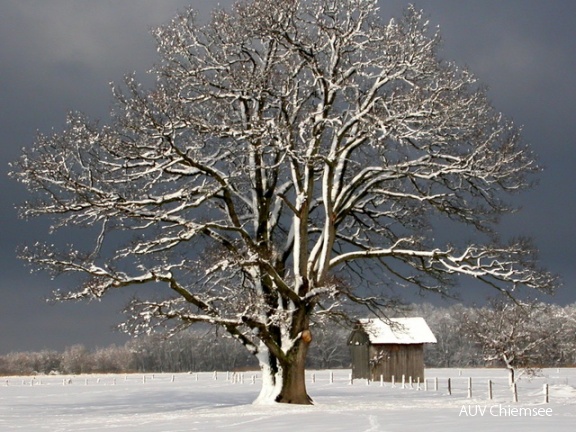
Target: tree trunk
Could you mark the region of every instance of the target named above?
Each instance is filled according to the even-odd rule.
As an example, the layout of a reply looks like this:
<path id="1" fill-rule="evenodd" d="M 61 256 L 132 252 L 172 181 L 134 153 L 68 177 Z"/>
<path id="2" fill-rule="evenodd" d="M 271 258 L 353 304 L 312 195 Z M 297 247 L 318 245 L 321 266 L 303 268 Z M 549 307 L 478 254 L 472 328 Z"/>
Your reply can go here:
<path id="1" fill-rule="evenodd" d="M 312 400 L 307 393 L 305 379 L 305 370 L 306 354 L 308 350 L 309 342 L 305 342 L 300 340 L 295 348 L 296 352 L 291 362 L 283 366 L 282 371 L 282 384 L 279 395 L 276 398 L 276 402 L 294 404 L 300 404 L 307 405 L 312 404 Z"/>
<path id="2" fill-rule="evenodd" d="M 509 385 L 512 387 L 515 381 L 515 371 L 513 367 L 511 366 L 507 366 L 509 373 Z"/>
<path id="3" fill-rule="evenodd" d="M 280 364 L 279 360 L 272 355 L 266 350 L 262 350 L 258 355 L 262 372 L 262 389 L 254 404 L 284 403 L 308 405 L 312 404 L 312 400 L 307 393 L 305 379 L 305 369 L 306 357 L 311 338 L 307 330 L 304 337 L 300 338 L 295 345 L 290 351 L 290 361 Z"/>
<path id="4" fill-rule="evenodd" d="M 260 344 L 259 352 L 256 356 L 259 362 L 262 375 L 262 384 L 259 396 L 257 398 L 254 402 L 254 404 L 269 404 L 274 402 L 280 391 L 281 377 L 277 359 L 268 351 L 264 344 Z"/>

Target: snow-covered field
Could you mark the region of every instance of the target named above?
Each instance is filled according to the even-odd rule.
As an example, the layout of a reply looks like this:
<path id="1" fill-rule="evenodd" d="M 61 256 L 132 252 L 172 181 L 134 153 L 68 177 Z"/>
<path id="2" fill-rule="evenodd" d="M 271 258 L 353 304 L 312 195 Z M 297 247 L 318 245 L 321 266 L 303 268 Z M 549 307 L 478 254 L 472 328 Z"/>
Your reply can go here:
<path id="1" fill-rule="evenodd" d="M 395 388 L 388 383 L 356 381 L 350 386 L 348 370 L 333 370 L 334 380 L 330 383 L 330 371 L 308 371 L 308 390 L 315 402 L 315 406 L 251 405 L 260 390 L 258 373 L 245 372 L 241 383 L 240 375 L 203 373 L 197 374 L 157 374 L 14 377 L 0 377 L 0 430 L 4 432 L 19 431 L 97 431 L 106 430 L 147 432 L 227 430 L 238 431 L 418 431 L 467 432 L 493 430 L 518 431 L 573 431 L 576 426 L 576 369 L 545 369 L 540 377 L 529 380 L 523 377 L 518 386 L 518 403 L 512 403 L 512 395 L 506 383 L 506 371 L 495 369 L 430 369 L 426 371 L 428 389 L 396 383 Z M 543 386 L 549 384 L 550 403 L 544 404 Z M 488 400 L 488 379 L 493 381 L 493 400 Z M 472 377 L 472 398 L 468 398 L 468 377 Z M 451 377 L 452 395 L 447 394 L 447 377 Z M 438 391 L 434 390 L 434 377 L 438 377 Z"/>

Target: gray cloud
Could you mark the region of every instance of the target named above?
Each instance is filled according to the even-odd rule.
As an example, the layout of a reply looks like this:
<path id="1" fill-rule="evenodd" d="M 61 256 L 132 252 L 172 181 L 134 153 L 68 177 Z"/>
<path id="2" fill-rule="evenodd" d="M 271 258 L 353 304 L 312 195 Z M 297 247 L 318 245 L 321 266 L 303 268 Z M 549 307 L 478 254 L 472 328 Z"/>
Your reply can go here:
<path id="1" fill-rule="evenodd" d="M 124 74 L 135 71 L 142 77 L 156 60 L 155 43 L 148 29 L 166 22 L 189 5 L 198 8 L 202 18 L 208 17 L 213 2 L 177 0 L 102 0 L 96 1 L 60 0 L 3 2 L 0 18 L 0 137 L 0 159 L 6 162 L 0 166 L 0 222 L 2 229 L 0 243 L 0 353 L 18 349 L 32 349 L 83 342 L 89 345 L 101 345 L 121 339 L 109 329 L 122 318 L 117 314 L 126 298 L 105 300 L 104 304 L 47 306 L 43 300 L 55 284 L 43 276 L 30 276 L 23 264 L 14 258 L 16 245 L 29 243 L 46 236 L 46 222 L 26 222 L 17 220 L 13 204 L 28 198 L 24 190 L 6 177 L 7 162 L 16 158 L 23 147 L 31 145 L 37 130 L 47 133 L 53 128 L 61 129 L 68 110 L 80 110 L 95 118 L 106 120 L 111 101 L 108 83 L 121 81 Z M 439 24 L 444 41 L 444 56 L 470 68 L 489 89 L 494 105 L 524 127 L 525 140 L 530 142 L 545 167 L 539 187 L 516 200 L 524 209 L 520 214 L 504 219 L 503 235 L 532 235 L 541 249 L 543 264 L 564 277 L 567 286 L 556 300 L 563 302 L 576 301 L 576 294 L 572 288 L 576 250 L 573 226 L 576 214 L 573 186 L 576 182 L 575 113 L 576 87 L 573 82 L 576 60 L 574 54 L 576 3 L 559 0 L 532 2 L 521 0 L 466 2 L 459 0 L 416 0 L 415 4 L 429 15 L 432 26 Z M 382 16 L 398 15 L 408 1 L 389 0 L 380 2 Z M 220 2 L 223 8 L 231 4 L 229 0 Z"/>

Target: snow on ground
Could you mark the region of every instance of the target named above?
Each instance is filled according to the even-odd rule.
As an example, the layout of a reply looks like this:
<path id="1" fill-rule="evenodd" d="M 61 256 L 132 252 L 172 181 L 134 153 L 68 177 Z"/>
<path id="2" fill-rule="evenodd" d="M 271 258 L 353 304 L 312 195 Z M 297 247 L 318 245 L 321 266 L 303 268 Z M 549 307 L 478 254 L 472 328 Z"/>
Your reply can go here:
<path id="1" fill-rule="evenodd" d="M 522 378 L 518 386 L 518 403 L 511 402 L 512 395 L 506 383 L 507 377 L 505 370 L 489 369 L 427 369 L 428 390 L 407 385 L 373 382 L 368 385 L 362 379 L 349 384 L 349 370 L 333 370 L 334 382 L 330 383 L 330 371 L 308 371 L 308 390 L 315 402 L 315 406 L 251 405 L 260 389 L 258 373 L 244 372 L 243 382 L 237 382 L 240 376 L 219 372 L 215 380 L 212 373 L 188 374 L 154 374 L 12 377 L 0 377 L 0 430 L 4 432 L 21 431 L 100 431 L 105 430 L 149 432 L 204 431 L 208 430 L 253 431 L 416 431 L 469 432 L 490 430 L 523 431 L 573 431 L 576 420 L 576 369 L 545 369 L 541 376 L 530 380 Z M 550 403 L 544 404 L 543 386 L 549 383 Z M 494 400 L 488 400 L 488 379 L 493 381 Z M 468 398 L 468 377 L 472 377 L 472 398 Z M 448 395 L 447 378 L 451 377 L 452 395 Z M 438 377 L 438 391 L 434 390 L 434 377 Z"/>

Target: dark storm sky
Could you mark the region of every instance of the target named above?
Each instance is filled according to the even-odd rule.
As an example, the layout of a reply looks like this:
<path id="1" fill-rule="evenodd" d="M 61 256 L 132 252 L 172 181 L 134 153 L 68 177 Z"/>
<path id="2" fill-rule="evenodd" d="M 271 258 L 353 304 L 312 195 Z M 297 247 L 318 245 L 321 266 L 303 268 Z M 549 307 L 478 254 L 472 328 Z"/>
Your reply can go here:
<path id="1" fill-rule="evenodd" d="M 109 82 L 120 82 L 125 74 L 135 71 L 141 78 L 156 60 L 155 43 L 148 30 L 162 24 L 189 5 L 198 9 L 205 18 L 215 2 L 192 0 L 43 0 L 0 0 L 0 230 L 0 354 L 16 350 L 60 349 L 79 342 L 91 347 L 125 342 L 126 338 L 111 329 L 122 319 L 120 312 L 127 297 L 119 295 L 99 303 L 51 305 L 43 301 L 57 285 L 43 273 L 31 275 L 23 263 L 15 258 L 16 247 L 46 237 L 46 223 L 36 220 L 27 222 L 17 219 L 15 205 L 27 198 L 26 190 L 7 177 L 8 163 L 18 157 L 22 148 L 32 145 L 36 133 L 62 129 L 67 111 L 76 110 L 106 121 L 111 101 Z M 565 285 L 553 301 L 564 303 L 576 301 L 575 278 L 576 168 L 576 84 L 576 2 L 568 0 L 417 0 L 413 3 L 428 14 L 433 25 L 439 25 L 444 41 L 443 56 L 469 67 L 489 89 L 489 94 L 495 107 L 524 127 L 524 139 L 531 144 L 545 170 L 540 176 L 540 186 L 516 198 L 523 208 L 520 214 L 504 219 L 501 231 L 505 236 L 520 235 L 532 236 L 540 250 L 542 264 L 563 278 Z M 380 0 L 381 14 L 387 18 L 398 15 L 407 2 Z M 219 2 L 223 7 L 231 4 L 229 0 Z"/>

